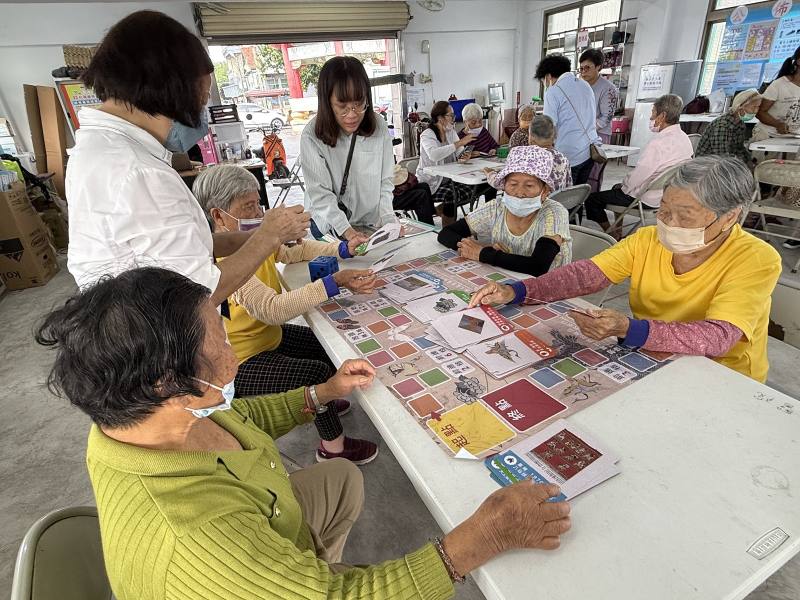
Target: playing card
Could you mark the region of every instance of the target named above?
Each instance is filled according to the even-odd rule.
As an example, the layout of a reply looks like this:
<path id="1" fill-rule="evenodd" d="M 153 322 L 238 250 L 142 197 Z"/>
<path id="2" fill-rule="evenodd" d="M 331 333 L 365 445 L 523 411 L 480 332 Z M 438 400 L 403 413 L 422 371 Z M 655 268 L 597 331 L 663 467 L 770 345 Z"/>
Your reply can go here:
<path id="1" fill-rule="evenodd" d="M 449 314 L 431 321 L 431 325 L 448 346 L 456 351 L 480 342 L 491 339 L 512 331 L 515 327 L 493 308 L 486 305 L 482 305 L 473 309 Z"/>
<path id="2" fill-rule="evenodd" d="M 597 371 L 601 373 L 617 383 L 624 383 L 636 377 L 637 373 L 627 368 L 616 362 L 610 362 L 597 367 Z"/>
<path id="3" fill-rule="evenodd" d="M 459 357 L 454 360 L 449 361 L 442 364 L 441 367 L 449 373 L 453 378 L 457 378 L 459 375 L 463 375 L 473 371 L 476 369 L 470 363 Z"/>
<path id="4" fill-rule="evenodd" d="M 396 303 L 405 304 L 413 300 L 436 293 L 438 290 L 431 282 L 413 273 L 384 286 L 379 291 L 380 294 Z"/>
<path id="5" fill-rule="evenodd" d="M 509 374 L 532 365 L 542 360 L 557 355 L 555 350 L 526 330 L 519 330 L 495 339 L 477 344 L 468 348 L 466 354 L 496 378 L 502 378 Z"/>
<path id="6" fill-rule="evenodd" d="M 468 293 L 448 291 L 443 293 L 430 295 L 410 302 L 403 307 L 405 311 L 423 323 L 427 323 L 445 314 L 461 311 L 468 306 Z"/>
<path id="7" fill-rule="evenodd" d="M 380 258 L 370 265 L 369 269 L 376 273 L 377 273 L 386 268 L 389 267 L 390 263 L 394 260 L 396 256 L 408 243 L 405 243 L 387 252 Z"/>
<path id="8" fill-rule="evenodd" d="M 425 351 L 426 354 L 432 358 L 435 362 L 439 363 L 443 363 L 449 361 L 458 357 L 458 355 L 450 350 L 446 348 L 440 346 L 436 346 Z"/>
<path id="9" fill-rule="evenodd" d="M 373 249 L 383 245 L 399 238 L 400 236 L 402 226 L 398 223 L 388 223 L 372 234 L 372 235 L 367 242 L 364 252 L 368 252 Z"/>

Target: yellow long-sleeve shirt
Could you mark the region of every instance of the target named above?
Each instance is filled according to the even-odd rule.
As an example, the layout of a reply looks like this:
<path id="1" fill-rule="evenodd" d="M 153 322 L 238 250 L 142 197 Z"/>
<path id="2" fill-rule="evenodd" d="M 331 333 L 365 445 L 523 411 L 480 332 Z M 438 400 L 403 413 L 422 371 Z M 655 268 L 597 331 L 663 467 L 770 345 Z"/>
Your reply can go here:
<path id="1" fill-rule="evenodd" d="M 93 425 L 88 440 L 87 463 L 97 502 L 106 568 L 115 596 L 121 600 L 321 599 L 326 598 L 392 600 L 440 600 L 452 597 L 454 589 L 440 558 L 431 544 L 398 559 L 367 567 L 356 567 L 335 575 L 315 554 L 312 539 L 273 440 L 312 418 L 302 410 L 305 403 L 303 388 L 282 394 L 234 400 L 233 410 L 214 413 L 211 418 L 237 438 L 244 451 L 192 452 L 151 450 L 117 442 Z"/>

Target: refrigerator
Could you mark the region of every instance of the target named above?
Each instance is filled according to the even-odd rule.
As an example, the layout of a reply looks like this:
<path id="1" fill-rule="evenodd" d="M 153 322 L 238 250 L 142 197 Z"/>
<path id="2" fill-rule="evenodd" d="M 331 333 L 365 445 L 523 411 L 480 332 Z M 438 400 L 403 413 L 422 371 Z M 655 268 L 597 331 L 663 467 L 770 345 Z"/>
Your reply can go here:
<path id="1" fill-rule="evenodd" d="M 630 145 L 643 149 L 655 134 L 649 130 L 649 121 L 653 104 L 657 98 L 665 94 L 677 94 L 683 99 L 684 106 L 693 99 L 696 95 L 702 68 L 702 60 L 691 60 L 649 64 L 641 67 L 638 83 L 633 121 L 631 125 L 631 134 Z M 636 166 L 641 155 L 640 151 L 628 157 L 627 165 Z"/>

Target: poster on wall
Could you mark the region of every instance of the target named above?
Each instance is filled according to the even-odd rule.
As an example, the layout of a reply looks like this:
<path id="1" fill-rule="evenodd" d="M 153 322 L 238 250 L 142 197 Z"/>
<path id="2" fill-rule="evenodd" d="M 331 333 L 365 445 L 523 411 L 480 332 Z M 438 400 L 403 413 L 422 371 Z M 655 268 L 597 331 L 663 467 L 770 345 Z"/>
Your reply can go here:
<path id="1" fill-rule="evenodd" d="M 747 38 L 749 27 L 741 24 L 726 27 L 720 45 L 718 61 L 721 62 L 741 60 Z"/>
<path id="2" fill-rule="evenodd" d="M 782 65 L 782 62 L 769 62 L 765 64 L 762 76 L 762 82 L 769 82 L 773 81 L 776 77 Z"/>
<path id="3" fill-rule="evenodd" d="M 752 60 L 769 59 L 773 40 L 778 24 L 778 20 L 769 21 L 759 22 L 751 24 L 748 33 L 747 39 L 743 56 L 743 60 Z"/>
<path id="4" fill-rule="evenodd" d="M 674 64 L 658 65 L 644 65 L 640 71 L 639 91 L 637 97 L 638 99 L 649 98 L 655 98 L 669 93 L 670 89 Z"/>
<path id="5" fill-rule="evenodd" d="M 770 60 L 777 61 L 782 61 L 788 56 L 792 55 L 797 47 L 800 46 L 800 14 L 783 18 L 776 32 Z"/>
<path id="6" fill-rule="evenodd" d="M 712 88 L 713 90 L 724 89 L 727 95 L 733 94 L 738 87 L 738 83 L 741 69 L 741 63 L 736 62 L 732 63 L 721 63 L 717 67 Z"/>
<path id="7" fill-rule="evenodd" d="M 102 103 L 92 90 L 84 85 L 81 81 L 75 80 L 57 80 L 56 86 L 60 100 L 67 116 L 73 134 L 79 128 L 78 113 L 82 108 L 86 107 L 93 108 L 98 106 Z"/>
<path id="8" fill-rule="evenodd" d="M 740 70 L 736 90 L 740 90 L 750 88 L 758 88 L 760 84 L 763 65 L 765 63 L 759 62 L 753 63 L 743 63 Z"/>

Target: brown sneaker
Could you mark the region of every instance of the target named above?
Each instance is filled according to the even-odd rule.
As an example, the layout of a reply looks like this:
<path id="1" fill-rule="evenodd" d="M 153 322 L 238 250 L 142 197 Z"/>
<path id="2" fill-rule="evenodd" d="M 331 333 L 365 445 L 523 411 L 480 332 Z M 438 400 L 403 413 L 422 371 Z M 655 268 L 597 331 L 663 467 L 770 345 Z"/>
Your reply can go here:
<path id="1" fill-rule="evenodd" d="M 335 458 L 343 458 L 348 460 L 357 465 L 364 465 L 374 460 L 378 454 L 378 446 L 374 443 L 366 440 L 356 439 L 345 437 L 344 442 L 344 451 L 340 453 L 334 453 L 326 451 L 321 444 L 316 453 L 316 458 L 317 462 L 321 462 Z"/>

